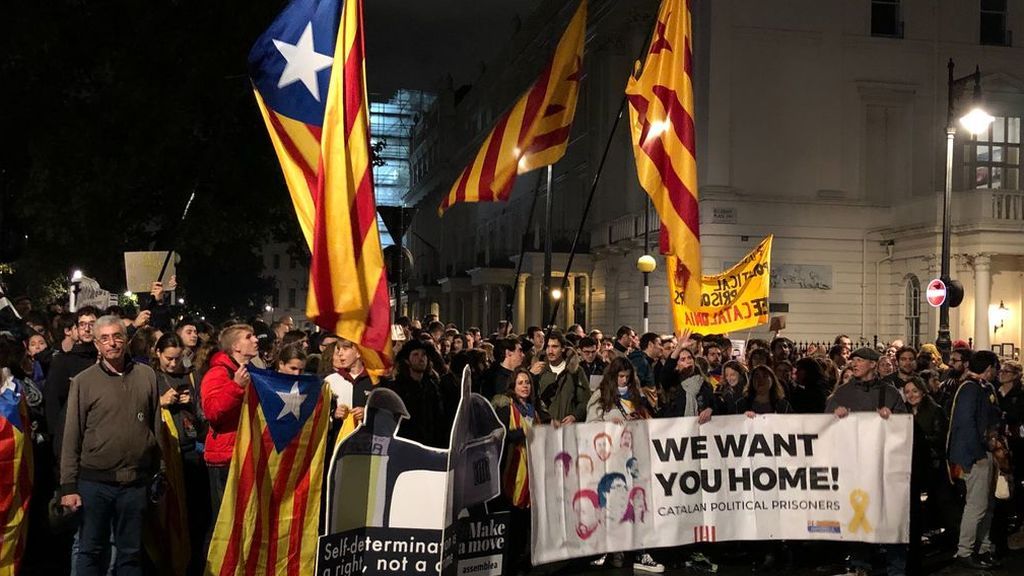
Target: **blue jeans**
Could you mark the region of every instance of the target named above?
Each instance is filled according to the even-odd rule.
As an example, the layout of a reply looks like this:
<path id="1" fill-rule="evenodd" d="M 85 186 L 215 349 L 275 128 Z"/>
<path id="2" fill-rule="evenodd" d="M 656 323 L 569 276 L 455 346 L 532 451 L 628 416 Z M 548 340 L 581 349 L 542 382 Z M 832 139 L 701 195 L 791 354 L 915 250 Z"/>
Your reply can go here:
<path id="1" fill-rule="evenodd" d="M 146 486 L 124 486 L 79 480 L 78 487 L 82 500 L 81 521 L 79 532 L 79 549 L 76 561 L 76 576 L 104 576 L 110 566 L 104 561 L 109 558 L 111 531 L 116 549 L 115 572 L 118 576 L 142 576 L 141 556 L 143 520 L 148 501 Z"/>

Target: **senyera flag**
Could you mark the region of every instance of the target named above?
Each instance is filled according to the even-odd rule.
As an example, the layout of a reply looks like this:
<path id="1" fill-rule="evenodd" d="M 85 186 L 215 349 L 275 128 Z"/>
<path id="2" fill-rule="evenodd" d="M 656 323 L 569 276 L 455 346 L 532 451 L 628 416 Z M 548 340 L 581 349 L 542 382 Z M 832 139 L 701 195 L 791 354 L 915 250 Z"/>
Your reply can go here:
<path id="1" fill-rule="evenodd" d="M 463 170 L 438 208 L 440 216 L 456 202 L 507 201 L 516 176 L 557 162 L 565 153 L 577 103 L 586 28 L 587 0 L 582 0 L 558 44 L 550 62 L 530 88 L 519 99 L 513 107 L 500 117 L 473 159 Z"/>
<path id="2" fill-rule="evenodd" d="M 695 309 L 700 305 L 702 275 L 700 241 L 692 75 L 693 56 L 689 0 L 663 0 L 640 75 L 630 77 L 626 90 L 629 105 L 630 125 L 639 181 L 650 197 L 662 222 L 661 247 L 663 253 L 675 255 L 680 265 L 675 267 L 674 284 L 684 287 L 684 297 L 688 306 Z"/>
<path id="3" fill-rule="evenodd" d="M 27 407 L 19 384 L 7 375 L 0 375 L 0 576 L 13 576 L 17 574 L 25 547 L 28 524 L 28 512 L 33 484 L 33 454 Z"/>
<path id="4" fill-rule="evenodd" d="M 248 365 L 252 383 L 246 390 L 224 496 L 210 544 L 206 574 L 219 576 L 265 574 L 296 576 L 314 574 L 330 408 L 329 387 L 318 376 L 282 374 Z"/>
<path id="5" fill-rule="evenodd" d="M 249 55 L 249 66 L 256 97 L 283 172 L 303 234 L 312 254 L 306 315 L 320 326 L 357 344 L 370 374 L 378 375 L 391 364 L 388 287 L 378 231 L 369 142 L 369 118 L 365 82 L 361 0 L 293 0 L 255 43 Z"/>

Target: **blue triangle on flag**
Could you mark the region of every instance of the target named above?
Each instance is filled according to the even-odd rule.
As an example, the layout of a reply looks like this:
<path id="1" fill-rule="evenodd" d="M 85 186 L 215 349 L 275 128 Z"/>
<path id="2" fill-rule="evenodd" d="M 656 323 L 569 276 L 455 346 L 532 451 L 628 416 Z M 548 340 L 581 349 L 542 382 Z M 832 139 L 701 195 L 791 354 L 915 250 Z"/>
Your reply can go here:
<path id="1" fill-rule="evenodd" d="M 254 389 L 258 395 L 261 409 L 269 432 L 278 453 L 284 450 L 300 432 L 317 405 L 322 387 L 322 381 L 319 376 L 306 374 L 298 375 L 284 374 L 274 371 L 256 368 L 250 364 L 248 368 Z"/>
<path id="2" fill-rule="evenodd" d="M 10 422 L 16 428 L 24 434 L 24 429 L 21 421 L 20 406 L 20 399 L 21 395 L 14 389 L 10 388 L 4 388 L 0 394 L 0 417 Z"/>

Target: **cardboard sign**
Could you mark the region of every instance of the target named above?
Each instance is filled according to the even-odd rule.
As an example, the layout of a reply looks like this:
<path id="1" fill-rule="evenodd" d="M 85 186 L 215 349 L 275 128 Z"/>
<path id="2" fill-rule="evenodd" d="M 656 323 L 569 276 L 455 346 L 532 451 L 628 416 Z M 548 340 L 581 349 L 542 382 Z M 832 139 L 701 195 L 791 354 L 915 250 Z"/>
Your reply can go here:
<path id="1" fill-rule="evenodd" d="M 133 292 L 142 293 L 150 292 L 151 284 L 158 280 L 161 268 L 167 255 L 167 251 L 146 251 L 142 252 L 124 252 L 126 283 L 127 289 Z M 175 267 L 180 258 L 176 253 L 172 253 L 168 266 L 163 277 L 164 282 L 177 273 Z"/>

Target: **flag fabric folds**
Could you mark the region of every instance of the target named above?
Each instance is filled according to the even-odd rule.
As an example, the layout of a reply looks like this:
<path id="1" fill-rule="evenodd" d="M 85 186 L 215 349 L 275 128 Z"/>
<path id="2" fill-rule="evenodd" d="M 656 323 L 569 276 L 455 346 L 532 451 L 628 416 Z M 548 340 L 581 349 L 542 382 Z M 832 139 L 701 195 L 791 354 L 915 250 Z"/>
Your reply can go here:
<path id="1" fill-rule="evenodd" d="M 180 433 L 174 421 L 172 413 L 167 408 L 161 408 L 162 430 L 162 446 L 166 447 L 163 457 L 165 463 L 166 491 L 157 506 L 151 507 L 147 515 L 143 535 L 143 544 L 155 568 L 156 573 L 162 576 L 185 576 L 191 555 L 187 502 L 185 490 L 184 467 L 180 451 Z"/>
<path id="2" fill-rule="evenodd" d="M 249 67 L 257 101 L 281 166 L 304 237 L 312 254 L 306 315 L 320 326 L 357 344 L 370 373 L 378 375 L 391 364 L 390 311 L 388 288 L 378 230 L 369 142 L 369 116 L 365 82 L 361 0 L 293 0 L 255 43 L 249 55 Z"/>
<path id="3" fill-rule="evenodd" d="M 28 511 L 33 485 L 33 455 L 27 408 L 18 383 L 8 377 L 5 382 L 0 378 L 0 576 L 12 576 L 17 575 L 25 546 L 28 523 Z"/>
<path id="4" fill-rule="evenodd" d="M 206 571 L 207 576 L 266 574 L 295 576 L 314 574 L 330 407 L 329 388 L 317 376 L 282 374 L 248 365 L 252 383 L 246 390 L 224 496 L 211 540 Z"/>
<path id="5" fill-rule="evenodd" d="M 630 125 L 639 181 L 650 197 L 662 223 L 661 248 L 663 253 L 675 255 L 679 260 L 673 283 L 684 288 L 685 302 L 692 308 L 699 307 L 701 292 L 701 259 L 692 77 L 693 62 L 690 5 L 689 0 L 662 0 L 654 32 L 639 76 L 631 76 L 627 84 L 626 93 L 629 105 Z"/>
<path id="6" fill-rule="evenodd" d="M 454 203 L 465 202 L 507 201 L 517 175 L 557 162 L 565 154 L 577 102 L 586 28 L 587 0 L 582 0 L 557 46 L 550 62 L 534 83 L 505 114 L 500 117 L 486 138 L 472 161 L 463 170 L 438 208 L 439 215 L 443 215 Z"/>

